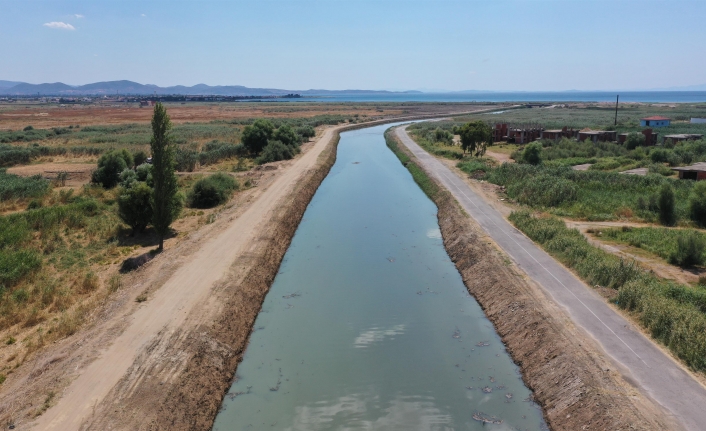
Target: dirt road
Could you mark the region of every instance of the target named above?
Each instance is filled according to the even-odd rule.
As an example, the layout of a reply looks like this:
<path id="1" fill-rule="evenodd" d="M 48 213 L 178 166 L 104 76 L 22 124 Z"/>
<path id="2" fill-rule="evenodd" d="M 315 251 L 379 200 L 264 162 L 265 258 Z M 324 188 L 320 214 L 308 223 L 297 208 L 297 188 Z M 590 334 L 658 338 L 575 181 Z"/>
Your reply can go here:
<path id="1" fill-rule="evenodd" d="M 320 153 L 329 144 L 335 133 L 331 127 L 318 142 L 291 166 L 267 189 L 251 207 L 217 236 L 212 238 L 197 252 L 193 258 L 178 269 L 164 285 L 132 317 L 128 327 L 69 387 L 56 406 L 49 409 L 36 423 L 35 430 L 77 430 L 86 418 L 90 416 L 96 404 L 102 401 L 135 361 L 139 353 L 160 332 L 169 333 L 182 325 L 185 318 L 196 304 L 207 301 L 212 286 L 226 274 L 228 269 L 245 248 L 259 233 L 258 225 L 266 219 L 279 200 L 287 195 L 303 173 L 314 166 Z"/>
<path id="2" fill-rule="evenodd" d="M 549 295 L 568 315 L 574 323 L 589 333 L 602 347 L 618 366 L 620 372 L 646 395 L 654 400 L 672 414 L 675 420 L 689 430 L 702 430 L 706 419 L 706 389 L 688 372 L 645 336 L 627 320 L 612 308 L 597 294 L 510 224 L 499 213 L 442 163 L 427 153 L 408 136 L 404 128 L 397 128 L 396 135 L 417 158 L 424 168 L 449 190 L 462 207 L 523 271 L 543 288 Z"/>

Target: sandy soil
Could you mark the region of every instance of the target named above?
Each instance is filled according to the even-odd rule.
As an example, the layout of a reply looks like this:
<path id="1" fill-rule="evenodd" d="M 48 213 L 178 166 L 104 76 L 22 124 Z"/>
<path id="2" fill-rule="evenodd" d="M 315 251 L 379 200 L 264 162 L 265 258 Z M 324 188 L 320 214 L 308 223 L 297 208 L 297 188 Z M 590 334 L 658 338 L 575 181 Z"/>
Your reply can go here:
<path id="1" fill-rule="evenodd" d="M 480 304 L 502 338 L 509 352 L 522 371 L 523 378 L 542 408 L 546 419 L 551 428 L 557 430 L 634 430 L 679 429 L 658 406 L 644 396 L 616 370 L 599 345 L 581 329 L 576 327 L 564 311 L 548 298 L 541 288 L 524 275 L 470 217 L 461 210 L 459 205 L 448 192 L 441 192 L 435 200 L 439 209 L 438 216 L 445 246 L 470 292 Z"/>
<path id="2" fill-rule="evenodd" d="M 500 163 L 514 163 L 515 161 L 511 158 L 509 154 L 487 150 L 486 151 L 485 155 L 494 159 Z"/>

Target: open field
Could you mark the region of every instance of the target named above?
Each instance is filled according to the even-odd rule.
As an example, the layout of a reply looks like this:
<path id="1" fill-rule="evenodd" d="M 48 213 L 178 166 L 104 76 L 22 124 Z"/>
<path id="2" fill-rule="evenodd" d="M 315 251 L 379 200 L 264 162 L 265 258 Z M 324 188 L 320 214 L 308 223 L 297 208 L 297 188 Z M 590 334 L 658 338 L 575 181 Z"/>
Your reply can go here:
<path id="1" fill-rule="evenodd" d="M 325 103 L 287 102 L 254 102 L 220 103 L 190 103 L 186 106 L 179 103 L 165 103 L 173 123 L 235 122 L 257 118 L 271 118 L 275 119 L 325 117 L 339 118 L 344 121 L 369 120 L 401 115 L 421 115 L 434 113 L 463 112 L 494 106 L 504 107 L 506 104 L 446 103 Z M 77 105 L 62 107 L 55 105 L 32 105 L 0 104 L 0 130 L 18 130 L 30 125 L 39 129 L 58 127 L 127 124 L 134 123 L 149 124 L 152 112 L 151 108 L 142 108 L 132 104 L 114 104 L 110 106 L 94 105 Z"/>

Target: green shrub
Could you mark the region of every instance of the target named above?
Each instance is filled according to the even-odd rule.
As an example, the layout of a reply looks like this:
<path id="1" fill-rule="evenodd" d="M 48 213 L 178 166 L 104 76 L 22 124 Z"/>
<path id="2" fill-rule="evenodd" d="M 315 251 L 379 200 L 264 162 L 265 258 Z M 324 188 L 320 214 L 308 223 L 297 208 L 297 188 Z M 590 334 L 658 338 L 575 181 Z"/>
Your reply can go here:
<path id="1" fill-rule="evenodd" d="M 120 150 L 114 150 L 101 156 L 98 160 L 98 166 L 97 170 L 93 172 L 92 178 L 92 182 L 100 184 L 105 188 L 111 188 L 116 186 L 120 180 L 120 174 L 126 169 L 134 166 L 134 160 L 132 154 L 125 149 Z"/>
<path id="2" fill-rule="evenodd" d="M 9 287 L 13 286 L 26 276 L 40 268 L 42 262 L 40 257 L 36 252 L 29 250 L 21 250 L 17 251 L 7 250 L 0 250 L 0 284 Z"/>
<path id="3" fill-rule="evenodd" d="M 307 126 L 302 126 L 297 128 L 296 131 L 302 138 L 307 141 L 311 138 L 315 137 L 316 133 L 314 128 L 310 125 L 305 125 Z"/>
<path id="4" fill-rule="evenodd" d="M 274 131 L 274 126 L 271 121 L 264 119 L 258 119 L 251 125 L 246 126 L 243 130 L 241 141 L 245 147 L 251 154 L 256 155 L 260 153 L 268 145 L 268 141 L 272 138 Z"/>
<path id="5" fill-rule="evenodd" d="M 204 166 L 217 163 L 222 160 L 244 155 L 249 152 L 243 144 L 239 144 L 225 143 L 217 141 L 212 141 L 205 145 L 201 153 L 198 154 L 198 160 L 200 165 Z"/>
<path id="6" fill-rule="evenodd" d="M 658 203 L 659 207 L 659 215 L 660 223 L 666 226 L 672 226 L 676 224 L 675 201 L 674 191 L 669 184 L 663 184 L 659 192 L 659 199 Z"/>
<path id="7" fill-rule="evenodd" d="M 519 182 L 512 185 L 508 190 L 508 195 L 515 199 L 520 203 L 540 207 L 556 207 L 566 202 L 571 202 L 577 199 L 577 188 L 574 183 L 562 178 L 557 178 L 545 175 L 540 175 L 527 182 Z"/>
<path id="8" fill-rule="evenodd" d="M 288 146 L 294 149 L 299 147 L 301 143 L 301 137 L 288 125 L 283 125 L 274 131 L 272 138 L 275 141 L 279 141 Z"/>
<path id="9" fill-rule="evenodd" d="M 680 285 L 658 278 L 652 274 L 642 270 L 632 262 L 627 262 L 592 245 L 575 229 L 568 229 L 562 221 L 556 218 L 536 218 L 526 211 L 519 211 L 511 214 L 510 219 L 517 227 L 563 263 L 574 270 L 590 285 L 599 285 L 619 289 L 617 302 L 620 307 L 635 313 L 638 319 L 654 338 L 660 341 L 692 368 L 699 371 L 706 371 L 706 290 Z"/>
<path id="10" fill-rule="evenodd" d="M 706 249 L 706 241 L 702 236 L 697 234 L 694 232 L 684 232 L 678 237 L 676 250 L 670 255 L 669 260 L 670 263 L 683 267 L 687 267 L 699 264 L 703 264 L 704 260 L 704 252 Z"/>
<path id="11" fill-rule="evenodd" d="M 627 149 L 632 150 L 638 147 L 646 145 L 645 144 L 646 139 L 644 134 L 636 132 L 628 133 L 625 143 Z"/>
<path id="12" fill-rule="evenodd" d="M 132 186 L 137 180 L 137 175 L 135 171 L 131 169 L 125 169 L 120 175 L 120 180 L 119 185 L 124 188 L 128 188 Z"/>
<path id="13" fill-rule="evenodd" d="M 522 161 L 529 164 L 533 165 L 537 165 L 541 163 L 542 143 L 535 142 L 526 146 L 522 154 Z"/>
<path id="14" fill-rule="evenodd" d="M 150 201 L 152 193 L 152 189 L 144 182 L 135 182 L 131 187 L 123 188 L 118 198 L 118 215 L 123 221 L 133 229 L 133 233 L 143 231 L 152 220 L 152 207 Z"/>
<path id="15" fill-rule="evenodd" d="M 278 141 L 269 141 L 269 142 L 262 151 L 260 155 L 255 161 L 260 164 L 292 159 L 295 155 L 293 148 Z"/>
<path id="16" fill-rule="evenodd" d="M 146 163 L 138 166 L 135 170 L 138 182 L 139 181 L 145 182 L 151 186 L 152 180 L 152 165 Z"/>
<path id="17" fill-rule="evenodd" d="M 141 150 L 136 152 L 135 152 L 133 156 L 134 160 L 134 166 L 138 166 L 144 163 L 146 163 L 148 157 L 147 153 Z"/>
<path id="18" fill-rule="evenodd" d="M 691 191 L 689 198 L 689 206 L 690 218 L 698 225 L 702 227 L 706 227 L 706 181 L 700 181 L 695 184 Z"/>
<path id="19" fill-rule="evenodd" d="M 226 202 L 230 197 L 233 191 L 237 190 L 239 186 L 238 182 L 231 176 L 223 173 L 217 173 L 208 177 L 200 179 L 194 184 L 187 197 L 189 206 L 195 208 L 210 208 Z"/>
<path id="20" fill-rule="evenodd" d="M 198 159 L 198 152 L 194 150 L 182 148 L 177 148 L 175 155 L 176 170 L 182 172 L 192 172 L 195 170 Z"/>
<path id="21" fill-rule="evenodd" d="M 49 181 L 44 179 L 39 175 L 28 177 L 22 177 L 15 175 L 6 173 L 4 169 L 0 169 L 0 201 L 16 199 L 39 198 L 47 194 L 50 189 L 50 185 Z"/>

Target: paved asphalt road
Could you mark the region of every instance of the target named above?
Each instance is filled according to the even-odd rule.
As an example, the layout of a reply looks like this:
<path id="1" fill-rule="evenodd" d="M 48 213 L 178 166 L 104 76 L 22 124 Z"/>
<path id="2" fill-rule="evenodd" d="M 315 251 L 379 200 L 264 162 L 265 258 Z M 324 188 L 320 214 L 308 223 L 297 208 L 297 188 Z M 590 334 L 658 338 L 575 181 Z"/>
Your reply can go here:
<path id="1" fill-rule="evenodd" d="M 671 413 L 688 430 L 701 431 L 706 430 L 706 389 L 677 363 L 659 349 L 653 342 L 636 330 L 632 324 L 614 310 L 596 293 L 516 229 L 469 187 L 465 182 L 439 161 L 425 151 L 409 138 L 404 127 L 396 128 L 397 137 L 409 148 L 426 170 L 436 177 L 454 196 L 462 206 L 519 267 L 550 294 L 553 299 L 566 310 L 574 322 L 599 342 L 609 356 L 622 365 L 633 381 L 649 396 Z"/>

